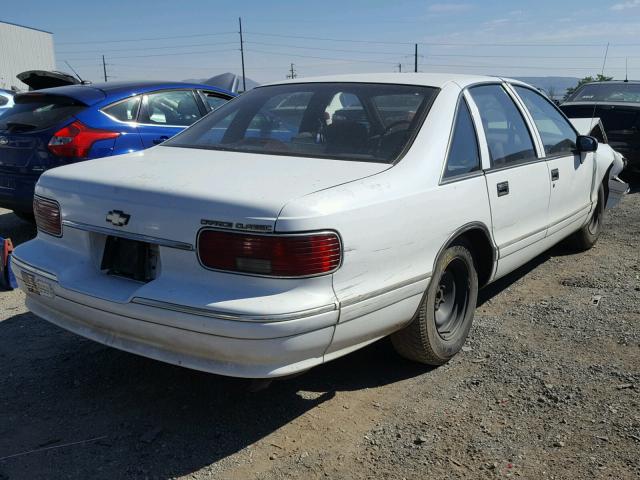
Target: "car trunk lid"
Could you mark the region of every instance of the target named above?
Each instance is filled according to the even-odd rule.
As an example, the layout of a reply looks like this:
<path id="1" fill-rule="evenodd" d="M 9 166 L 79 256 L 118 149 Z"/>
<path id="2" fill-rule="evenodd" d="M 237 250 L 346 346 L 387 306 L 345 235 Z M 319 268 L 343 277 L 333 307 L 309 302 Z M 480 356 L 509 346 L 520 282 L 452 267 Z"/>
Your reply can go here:
<path id="1" fill-rule="evenodd" d="M 285 204 L 291 200 L 311 193 L 377 173 L 389 168 L 388 164 L 216 151 L 197 149 L 159 146 L 150 150 L 58 168 L 43 174 L 35 192 L 46 197 L 54 197 L 61 203 L 63 219 L 68 222 L 105 228 L 174 241 L 194 244 L 198 230 L 203 226 L 216 226 L 235 229 L 267 232 L 274 229 L 277 216 Z M 129 217 L 125 225 L 116 225 L 106 218 L 112 211 Z"/>
<path id="2" fill-rule="evenodd" d="M 25 169 L 41 171 L 45 168 L 46 160 L 50 155 L 47 146 L 49 140 L 55 131 L 63 125 L 70 122 L 73 117 L 87 107 L 84 103 L 76 99 L 61 95 L 38 93 L 19 94 L 15 98 L 15 106 L 0 118 L 0 168 L 6 170 Z"/>

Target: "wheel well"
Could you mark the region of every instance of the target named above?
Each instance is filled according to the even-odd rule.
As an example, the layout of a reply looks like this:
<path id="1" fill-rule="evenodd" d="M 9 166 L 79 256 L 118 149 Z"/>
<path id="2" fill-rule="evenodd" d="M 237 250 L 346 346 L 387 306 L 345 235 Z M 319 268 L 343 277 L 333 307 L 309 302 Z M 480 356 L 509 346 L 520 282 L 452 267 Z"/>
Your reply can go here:
<path id="1" fill-rule="evenodd" d="M 602 183 L 604 191 L 604 202 L 605 206 L 607 205 L 609 193 L 609 183 L 608 181 L 610 172 L 613 167 L 613 162 L 608 168 L 602 181 Z"/>
<path id="2" fill-rule="evenodd" d="M 477 269 L 479 285 L 482 286 L 486 285 L 489 281 L 493 272 L 495 257 L 495 250 L 487 232 L 481 228 L 472 228 L 461 233 L 452 241 L 463 240 L 471 247 L 471 252 L 473 256 Z"/>

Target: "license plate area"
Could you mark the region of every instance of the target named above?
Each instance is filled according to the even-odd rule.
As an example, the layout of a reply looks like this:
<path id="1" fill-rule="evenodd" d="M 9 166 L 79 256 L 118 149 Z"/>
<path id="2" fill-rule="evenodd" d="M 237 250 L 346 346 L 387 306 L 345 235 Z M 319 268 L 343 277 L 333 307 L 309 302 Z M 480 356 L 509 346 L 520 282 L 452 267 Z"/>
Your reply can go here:
<path id="1" fill-rule="evenodd" d="M 100 269 L 110 275 L 118 276 L 145 283 L 154 279 L 156 275 L 158 260 L 158 246 L 153 244 L 124 238 L 115 236 L 108 236 L 106 240 Z"/>

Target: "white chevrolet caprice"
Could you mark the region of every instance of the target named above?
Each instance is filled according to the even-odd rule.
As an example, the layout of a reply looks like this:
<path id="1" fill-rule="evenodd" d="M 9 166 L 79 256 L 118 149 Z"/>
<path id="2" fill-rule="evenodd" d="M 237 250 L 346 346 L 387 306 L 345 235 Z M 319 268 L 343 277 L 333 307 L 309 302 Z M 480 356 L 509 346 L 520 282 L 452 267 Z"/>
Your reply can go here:
<path id="1" fill-rule="evenodd" d="M 389 334 L 400 355 L 428 364 L 444 364 L 462 347 L 471 326 L 479 288 L 507 274 L 569 235 L 577 249 L 591 248 L 601 232 L 605 204 L 625 191 L 612 150 L 589 136 L 581 136 L 557 108 L 537 90 L 520 82 L 489 77 L 442 74 L 379 74 L 303 79 L 257 88 L 229 102 L 166 143 L 149 150 L 57 168 L 44 173 L 37 185 L 34 209 L 38 226 L 38 237 L 16 248 L 12 267 L 30 309 L 39 316 L 70 331 L 114 347 L 178 365 L 231 376 L 270 377 L 295 373 L 339 357 Z"/>

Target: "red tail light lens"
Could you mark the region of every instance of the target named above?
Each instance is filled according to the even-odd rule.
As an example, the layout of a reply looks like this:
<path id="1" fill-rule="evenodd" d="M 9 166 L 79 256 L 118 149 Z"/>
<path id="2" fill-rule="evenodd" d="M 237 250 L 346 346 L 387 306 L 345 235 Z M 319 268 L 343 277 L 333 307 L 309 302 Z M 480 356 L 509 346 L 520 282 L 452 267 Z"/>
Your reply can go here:
<path id="1" fill-rule="evenodd" d="M 111 139 L 118 137 L 120 133 L 112 131 L 89 128 L 78 120 L 71 124 L 57 131 L 48 143 L 48 147 L 51 152 L 57 156 L 77 158 L 84 159 L 88 157 L 90 150 L 94 143 L 100 140 Z"/>
<path id="2" fill-rule="evenodd" d="M 341 262 L 341 249 L 340 240 L 336 233 L 323 232 L 295 235 L 266 235 L 204 230 L 198 236 L 198 254 L 201 262 L 205 267 L 218 270 L 282 277 L 301 277 L 314 276 L 331 273 L 337 269 Z"/>
<path id="3" fill-rule="evenodd" d="M 39 231 L 58 237 L 62 236 L 61 216 L 59 204 L 56 201 L 37 196 L 34 196 L 33 207 L 36 224 Z"/>

